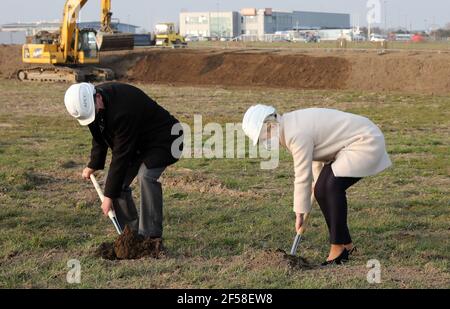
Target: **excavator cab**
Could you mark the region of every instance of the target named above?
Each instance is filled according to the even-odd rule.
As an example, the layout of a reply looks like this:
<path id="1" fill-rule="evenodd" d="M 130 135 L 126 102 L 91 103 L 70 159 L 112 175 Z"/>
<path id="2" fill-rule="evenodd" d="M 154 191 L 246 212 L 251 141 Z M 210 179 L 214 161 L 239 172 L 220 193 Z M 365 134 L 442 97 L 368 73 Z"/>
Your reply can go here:
<path id="1" fill-rule="evenodd" d="M 97 34 L 95 30 L 91 29 L 84 29 L 80 31 L 78 37 L 78 61 L 80 64 L 91 63 L 98 63 L 99 59 L 99 51 L 96 38 L 97 38 Z"/>

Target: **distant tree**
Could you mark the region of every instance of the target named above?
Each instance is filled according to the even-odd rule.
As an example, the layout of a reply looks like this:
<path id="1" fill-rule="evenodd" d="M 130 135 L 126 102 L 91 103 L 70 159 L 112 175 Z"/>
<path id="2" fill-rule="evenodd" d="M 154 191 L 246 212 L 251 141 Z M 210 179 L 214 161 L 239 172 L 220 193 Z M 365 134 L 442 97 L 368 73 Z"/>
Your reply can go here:
<path id="1" fill-rule="evenodd" d="M 431 36 L 437 39 L 437 40 L 441 40 L 450 38 L 450 28 L 445 27 L 445 28 L 438 29 L 431 32 Z"/>
<path id="2" fill-rule="evenodd" d="M 411 32 L 403 28 L 399 28 L 395 30 L 394 29 L 393 33 L 400 34 L 410 34 Z"/>
<path id="3" fill-rule="evenodd" d="M 450 30 L 450 22 L 446 24 L 444 28 L 446 30 Z"/>
<path id="4" fill-rule="evenodd" d="M 382 34 L 384 32 L 381 28 L 377 27 L 373 27 L 372 29 L 371 27 L 371 33 L 374 34 Z M 366 27 L 361 27 L 360 29 L 361 33 L 363 33 L 367 34 L 368 32 L 368 28 Z"/>
<path id="5" fill-rule="evenodd" d="M 381 34 L 385 31 L 383 30 L 379 27 L 374 27 L 372 28 L 371 29 L 371 33 L 380 34 Z"/>

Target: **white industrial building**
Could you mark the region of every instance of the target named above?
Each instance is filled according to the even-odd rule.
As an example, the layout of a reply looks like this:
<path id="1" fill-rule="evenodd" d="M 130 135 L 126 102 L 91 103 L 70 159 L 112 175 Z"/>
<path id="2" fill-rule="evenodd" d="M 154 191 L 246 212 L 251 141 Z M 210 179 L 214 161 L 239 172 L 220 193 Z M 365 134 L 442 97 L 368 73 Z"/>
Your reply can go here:
<path id="1" fill-rule="evenodd" d="M 241 33 L 241 15 L 237 12 L 182 12 L 180 15 L 180 34 L 184 36 L 213 37 L 238 37 Z"/>
<path id="2" fill-rule="evenodd" d="M 269 34 L 273 34 L 285 31 L 312 29 L 350 29 L 350 14 L 296 11 L 288 12 L 275 11 L 269 8 L 263 9 L 247 8 L 237 12 L 184 12 L 180 13 L 180 33 L 184 36 L 215 37 L 221 37 L 234 38 L 241 35 L 262 36 Z"/>

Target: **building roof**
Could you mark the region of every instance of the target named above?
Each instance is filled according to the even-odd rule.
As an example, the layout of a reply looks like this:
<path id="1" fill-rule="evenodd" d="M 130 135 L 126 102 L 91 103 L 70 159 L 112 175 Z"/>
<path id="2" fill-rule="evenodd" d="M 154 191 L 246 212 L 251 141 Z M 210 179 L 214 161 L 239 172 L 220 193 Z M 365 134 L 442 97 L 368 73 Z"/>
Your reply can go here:
<path id="1" fill-rule="evenodd" d="M 93 21 L 91 22 L 80 22 L 78 23 L 80 27 L 86 27 L 95 28 L 100 27 L 101 23 L 98 21 Z M 113 22 L 110 23 L 114 26 L 116 26 L 127 27 L 137 29 L 141 27 L 135 25 L 123 23 Z"/>
<path id="2" fill-rule="evenodd" d="M 24 31 L 28 29 L 39 28 L 58 28 L 62 25 L 60 21 L 41 21 L 37 22 L 29 22 L 21 23 L 23 22 L 9 23 L 0 25 L 0 29 L 4 31 Z M 100 21 L 93 21 L 91 22 L 79 22 L 80 27 L 86 27 L 84 28 L 90 27 L 95 28 L 100 26 Z M 118 25 L 136 29 L 140 27 L 134 25 L 122 23 L 112 22 L 112 25 Z"/>

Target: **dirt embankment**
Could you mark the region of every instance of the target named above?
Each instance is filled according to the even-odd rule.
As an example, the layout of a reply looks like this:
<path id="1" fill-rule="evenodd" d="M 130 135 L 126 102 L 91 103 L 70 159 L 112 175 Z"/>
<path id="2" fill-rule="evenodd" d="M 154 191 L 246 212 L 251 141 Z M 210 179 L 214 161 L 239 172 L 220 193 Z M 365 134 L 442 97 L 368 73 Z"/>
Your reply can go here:
<path id="1" fill-rule="evenodd" d="M 304 55 L 280 55 L 268 53 L 234 52 L 194 52 L 181 50 L 172 52 L 160 51 L 150 53 L 137 62 L 130 73 L 129 78 L 140 82 L 161 83 L 214 85 L 248 86 L 260 86 L 314 89 L 328 88 L 333 89 L 340 89 L 344 87 L 350 71 L 350 64 L 346 59 L 334 57 L 312 57 Z"/>
<path id="2" fill-rule="evenodd" d="M 21 50 L 21 46 L 17 45 L 6 45 L 2 44 L 0 47 L 0 78 L 11 78 L 14 74 L 19 68 L 23 67 L 22 60 Z"/>
<path id="3" fill-rule="evenodd" d="M 446 53 L 426 52 L 422 53 L 414 52 L 399 52 L 380 55 L 373 53 L 356 53 L 344 56 L 350 61 L 352 70 L 346 83 L 346 88 L 349 89 L 371 91 L 395 91 L 413 93 L 421 93 L 450 94 L 450 53 Z"/>
<path id="4" fill-rule="evenodd" d="M 130 52 L 106 53 L 102 55 L 102 66 L 114 69 L 119 80 L 145 83 L 187 85 L 254 86 L 303 89 L 341 89 L 371 91 L 394 91 L 414 93 L 427 93 L 446 94 L 450 93 L 450 53 L 424 52 L 389 52 L 381 55 L 374 51 L 336 51 L 316 50 L 301 52 L 286 50 L 203 50 L 184 49 L 182 50 L 138 50 Z M 20 46 L 11 46 L 1 45 L 0 50 L 0 77 L 8 78 L 19 68 L 23 66 L 21 62 Z"/>
<path id="5" fill-rule="evenodd" d="M 234 51 L 200 50 L 157 50 L 153 51 L 133 53 L 114 59 L 106 56 L 104 61 L 121 74 L 122 78 L 131 81 L 145 83 L 184 85 L 260 86 L 267 87 L 305 89 L 338 89 L 372 91 L 393 91 L 413 93 L 425 93 L 446 94 L 450 93 L 450 53 L 424 52 L 390 52 L 378 55 L 376 51 L 313 51 L 301 53 L 293 51 L 238 50 Z"/>

